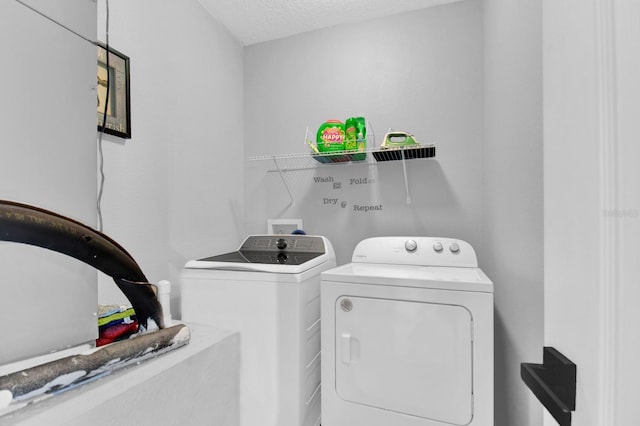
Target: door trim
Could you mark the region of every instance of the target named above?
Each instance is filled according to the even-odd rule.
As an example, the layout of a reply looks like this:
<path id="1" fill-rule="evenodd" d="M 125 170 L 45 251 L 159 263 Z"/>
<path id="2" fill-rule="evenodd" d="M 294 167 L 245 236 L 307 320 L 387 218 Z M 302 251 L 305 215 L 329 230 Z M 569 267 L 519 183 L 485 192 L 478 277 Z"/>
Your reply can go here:
<path id="1" fill-rule="evenodd" d="M 598 102 L 598 141 L 600 153 L 599 181 L 600 185 L 599 191 L 601 212 L 600 223 L 600 277 L 599 281 L 600 307 L 600 350 L 601 414 L 600 425 L 617 425 L 615 407 L 617 383 L 616 352 L 618 345 L 617 330 L 619 297 L 619 247 L 620 243 L 619 226 L 616 219 L 619 206 L 619 185 L 617 113 L 616 53 L 614 0 L 596 0 L 596 30 Z"/>

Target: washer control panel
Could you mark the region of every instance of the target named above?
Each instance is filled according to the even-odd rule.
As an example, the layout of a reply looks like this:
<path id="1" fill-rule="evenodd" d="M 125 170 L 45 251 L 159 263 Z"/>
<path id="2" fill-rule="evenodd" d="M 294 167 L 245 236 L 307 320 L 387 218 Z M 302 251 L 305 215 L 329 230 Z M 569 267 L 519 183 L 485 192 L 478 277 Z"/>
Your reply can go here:
<path id="1" fill-rule="evenodd" d="M 324 253 L 325 249 L 322 237 L 317 236 L 295 235 L 283 235 L 257 235 L 249 236 L 243 243 L 239 250 L 243 251 L 276 252 L 287 251 L 320 254 Z"/>
<path id="2" fill-rule="evenodd" d="M 403 264 L 425 266 L 478 267 L 475 251 L 470 244 L 462 240 L 448 238 L 426 237 L 376 237 L 361 241 L 355 248 L 352 259 L 353 262 L 368 263 Z"/>

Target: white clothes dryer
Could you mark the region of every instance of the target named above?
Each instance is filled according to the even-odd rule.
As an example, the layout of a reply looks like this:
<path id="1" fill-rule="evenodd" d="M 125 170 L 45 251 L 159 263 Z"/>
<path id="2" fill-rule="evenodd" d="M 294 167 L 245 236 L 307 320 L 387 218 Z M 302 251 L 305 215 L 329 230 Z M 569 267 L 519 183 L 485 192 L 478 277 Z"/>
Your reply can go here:
<path id="1" fill-rule="evenodd" d="M 321 273 L 322 367 L 322 426 L 443 426 L 448 425 L 493 426 L 493 340 L 493 284 L 478 266 L 474 249 L 464 241 L 446 238 L 408 237 L 380 237 L 363 240 L 355 248 L 351 263 Z"/>
<path id="2" fill-rule="evenodd" d="M 240 332 L 240 426 L 318 426 L 320 422 L 320 273 L 336 266 L 335 253 L 329 241 L 322 236 L 292 235 L 256 235 L 248 237 L 237 251 L 187 262 L 181 274 L 181 293 L 182 321 L 202 323 Z"/>

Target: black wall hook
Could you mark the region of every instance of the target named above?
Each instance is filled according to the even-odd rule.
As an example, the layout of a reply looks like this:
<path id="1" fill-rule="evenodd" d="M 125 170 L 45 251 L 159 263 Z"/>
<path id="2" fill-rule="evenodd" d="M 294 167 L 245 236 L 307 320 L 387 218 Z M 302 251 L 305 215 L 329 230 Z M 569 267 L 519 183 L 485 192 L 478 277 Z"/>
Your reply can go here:
<path id="1" fill-rule="evenodd" d="M 561 426 L 571 426 L 571 412 L 575 410 L 577 366 L 553 347 L 543 347 L 543 364 L 521 363 L 521 378 L 538 399 Z"/>

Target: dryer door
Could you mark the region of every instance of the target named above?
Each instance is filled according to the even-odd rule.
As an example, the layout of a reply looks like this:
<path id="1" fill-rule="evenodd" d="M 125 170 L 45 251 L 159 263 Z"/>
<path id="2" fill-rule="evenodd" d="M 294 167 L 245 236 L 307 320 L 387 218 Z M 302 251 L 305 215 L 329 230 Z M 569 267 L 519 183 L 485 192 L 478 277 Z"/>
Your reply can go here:
<path id="1" fill-rule="evenodd" d="M 336 340 L 335 344 L 336 392 L 342 399 L 355 403 L 456 425 L 466 425 L 472 420 L 473 412 L 472 368 L 472 317 L 470 312 L 463 306 L 419 302 L 344 296 L 337 299 L 335 308 Z"/>

